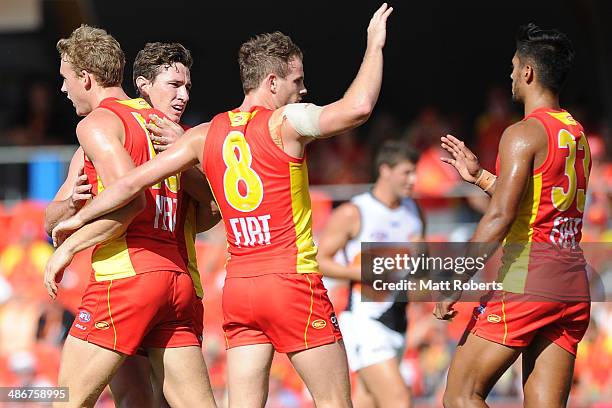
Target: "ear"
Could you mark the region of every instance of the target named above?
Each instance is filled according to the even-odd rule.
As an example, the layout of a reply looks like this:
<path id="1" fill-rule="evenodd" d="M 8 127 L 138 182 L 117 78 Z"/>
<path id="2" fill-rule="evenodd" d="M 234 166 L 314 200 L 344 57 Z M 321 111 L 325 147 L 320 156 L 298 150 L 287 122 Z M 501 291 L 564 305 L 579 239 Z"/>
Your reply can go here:
<path id="1" fill-rule="evenodd" d="M 276 94 L 278 89 L 278 76 L 273 73 L 271 73 L 266 76 L 264 82 L 272 94 Z"/>
<path id="2" fill-rule="evenodd" d="M 391 169 L 391 168 L 388 164 L 384 163 L 380 165 L 378 171 L 380 177 L 382 178 L 386 178 L 388 175 Z"/>
<path id="3" fill-rule="evenodd" d="M 93 80 L 92 75 L 87 71 L 82 69 L 81 74 L 81 80 L 85 89 L 90 90 L 92 86 L 92 82 Z"/>
<path id="4" fill-rule="evenodd" d="M 144 96 L 148 96 L 150 87 L 151 87 L 151 83 L 148 79 L 143 76 L 138 76 L 136 79 L 137 92 L 141 95 Z"/>
<path id="5" fill-rule="evenodd" d="M 525 66 L 523 70 L 523 74 L 525 82 L 525 83 L 530 84 L 534 79 L 535 74 L 532 66 L 528 64 L 525 64 Z"/>

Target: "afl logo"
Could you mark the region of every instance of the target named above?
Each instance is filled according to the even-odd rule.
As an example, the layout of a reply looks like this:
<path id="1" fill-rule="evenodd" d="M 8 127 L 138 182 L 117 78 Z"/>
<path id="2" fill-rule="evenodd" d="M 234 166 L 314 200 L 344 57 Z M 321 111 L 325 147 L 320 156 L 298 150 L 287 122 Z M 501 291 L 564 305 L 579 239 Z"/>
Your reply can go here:
<path id="1" fill-rule="evenodd" d="M 327 324 L 325 320 L 319 319 L 316 320 L 312 322 L 312 327 L 315 329 L 321 329 L 325 328 Z"/>
<path id="2" fill-rule="evenodd" d="M 90 314 L 89 312 L 84 310 L 80 310 L 79 313 L 78 317 L 81 322 L 85 322 L 85 323 L 90 321 Z"/>
<path id="3" fill-rule="evenodd" d="M 488 322 L 493 323 L 498 323 L 501 321 L 501 317 L 495 314 L 489 314 L 487 317 Z"/>
<path id="4" fill-rule="evenodd" d="M 105 330 L 109 328 L 111 326 L 105 321 L 99 321 L 95 323 L 95 327 L 100 330 Z"/>

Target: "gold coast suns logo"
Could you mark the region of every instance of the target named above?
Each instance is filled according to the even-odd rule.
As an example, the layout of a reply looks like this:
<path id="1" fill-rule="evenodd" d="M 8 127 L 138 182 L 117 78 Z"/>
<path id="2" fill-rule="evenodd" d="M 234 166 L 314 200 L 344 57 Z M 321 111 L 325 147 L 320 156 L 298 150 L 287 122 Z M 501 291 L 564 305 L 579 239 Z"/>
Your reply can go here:
<path id="1" fill-rule="evenodd" d="M 314 321 L 311 324 L 314 329 L 318 329 L 318 330 L 322 329 L 326 327 L 327 323 L 325 320 L 321 319 L 318 319 Z"/>
<path id="2" fill-rule="evenodd" d="M 489 314 L 487 317 L 487 321 L 491 323 L 498 323 L 502 320 L 500 316 L 495 314 Z"/>
<path id="3" fill-rule="evenodd" d="M 110 326 L 108 322 L 104 321 L 98 321 L 96 322 L 95 323 L 95 327 L 100 330 L 105 330 L 109 328 Z"/>

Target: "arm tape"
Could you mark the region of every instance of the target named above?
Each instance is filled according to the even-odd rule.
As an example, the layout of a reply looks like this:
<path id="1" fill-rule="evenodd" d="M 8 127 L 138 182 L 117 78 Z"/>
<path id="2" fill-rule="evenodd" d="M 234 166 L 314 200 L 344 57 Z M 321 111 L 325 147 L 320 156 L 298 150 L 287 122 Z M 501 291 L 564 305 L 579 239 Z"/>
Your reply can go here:
<path id="1" fill-rule="evenodd" d="M 321 131 L 319 125 L 319 120 L 323 107 L 308 103 L 287 104 L 284 109 L 283 114 L 291 125 L 299 135 L 307 137 L 313 137 L 315 138 L 321 136 Z"/>

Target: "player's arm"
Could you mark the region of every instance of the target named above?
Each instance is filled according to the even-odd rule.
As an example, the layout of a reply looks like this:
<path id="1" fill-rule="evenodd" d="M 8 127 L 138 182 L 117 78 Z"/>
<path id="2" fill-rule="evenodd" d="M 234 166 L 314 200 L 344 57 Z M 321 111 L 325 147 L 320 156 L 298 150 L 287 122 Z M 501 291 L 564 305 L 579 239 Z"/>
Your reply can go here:
<path id="1" fill-rule="evenodd" d="M 72 157 L 69 167 L 67 177 L 53 199 L 48 205 L 45 212 L 45 229 L 49 237 L 53 228 L 61 221 L 68 218 L 76 213 L 88 200 L 92 198 L 91 189 L 91 185 L 87 183 L 87 177 L 83 174 L 84 160 L 84 153 L 80 146 Z"/>
<path id="2" fill-rule="evenodd" d="M 520 122 L 506 129 L 499 143 L 500 160 L 500 171 L 496 182 L 497 186 L 487 210 L 481 219 L 473 236 L 466 256 L 473 259 L 487 255 L 485 259 L 489 259 L 490 255 L 494 253 L 509 231 L 517 215 L 520 203 L 527 188 L 533 170 L 535 154 L 542 146 L 542 131 L 530 122 Z M 449 320 L 457 313 L 453 308 L 453 304 L 461 297 L 459 291 L 449 295 L 449 299 L 436 304 L 434 315 L 439 319 Z M 462 275 L 455 276 L 466 281 L 471 278 L 476 271 L 468 271 Z"/>
<path id="3" fill-rule="evenodd" d="M 77 136 L 84 151 L 92 162 L 103 186 L 110 186 L 135 166 L 131 157 L 124 147 L 124 126 L 121 120 L 113 113 L 105 109 L 98 109 L 93 112 L 77 126 Z M 80 233 L 83 242 L 75 252 L 118 236 L 124 233 L 132 220 L 145 206 L 145 195 L 141 195 L 122 211 L 99 220 Z"/>
<path id="4" fill-rule="evenodd" d="M 440 160 L 453 166 L 464 180 L 479 187 L 491 197 L 496 190 L 496 181 L 497 177 L 484 169 L 480 165 L 477 156 L 466 146 L 464 142 L 451 135 L 448 135 L 441 138 L 441 147 L 451 154 L 451 158 L 441 156 Z"/>
<path id="5" fill-rule="evenodd" d="M 282 115 L 281 136 L 286 151 L 290 154 L 300 156 L 305 144 L 317 138 L 325 138 L 359 126 L 365 122 L 371 114 L 377 101 L 382 83 L 383 65 L 383 49 L 386 38 L 386 22 L 393 9 L 384 4 L 374 13 L 367 30 L 367 46 L 361 66 L 355 78 L 343 97 L 339 100 L 328 105 L 321 107 L 310 104 L 291 104 L 279 109 L 274 115 Z M 273 116 L 271 123 L 275 120 Z"/>
<path id="6" fill-rule="evenodd" d="M 99 108 L 91 113 L 77 125 L 77 136 L 84 151 L 92 162 L 95 168 L 101 183 L 105 186 L 110 186 L 129 170 L 134 168 L 134 164 L 130 156 L 123 146 L 124 134 L 123 124 L 112 112 Z M 57 285 L 65 268 L 77 252 L 94 245 L 107 241 L 124 233 L 132 220 L 145 206 L 144 195 L 139 195 L 125 207 L 105 217 L 100 218 L 87 225 L 72 235 L 65 245 L 57 249 L 46 265 L 44 281 L 50 296 L 54 298 L 57 292 Z M 57 224 L 56 228 L 71 219 L 69 218 Z"/>
<path id="7" fill-rule="evenodd" d="M 334 257 L 337 252 L 346 246 L 347 242 L 358 234 L 360 227 L 360 217 L 359 210 L 353 203 L 345 203 L 333 211 L 325 229 L 319 241 L 317 259 L 321 273 L 326 276 L 339 279 L 346 279 L 354 281 L 361 281 L 361 270 L 359 266 L 351 265 L 343 265 L 335 261 Z"/>
<path id="8" fill-rule="evenodd" d="M 152 159 L 128 172 L 114 183 L 103 190 L 96 199 L 72 217 L 58 224 L 52 233 L 54 244 L 59 245 L 67 235 L 91 221 L 126 205 L 139 195 L 147 188 L 168 177 L 195 165 L 202 156 L 204 142 L 209 124 L 204 124 L 191 129 L 167 150 L 159 154 Z"/>
<path id="9" fill-rule="evenodd" d="M 520 203 L 528 185 L 528 181 L 532 175 L 535 155 L 547 138 L 543 138 L 541 129 L 532 122 L 519 122 L 506 130 L 502 136 L 499 147 L 500 155 L 500 171 L 496 181 L 496 188 L 486 212 L 480 221 L 471 242 L 492 243 L 500 243 L 508 233 L 517 215 Z"/>
<path id="10" fill-rule="evenodd" d="M 181 173 L 181 178 L 182 188 L 184 188 L 190 197 L 197 201 L 196 224 L 196 232 L 200 233 L 208 230 L 216 225 L 221 219 L 220 213 L 215 205 L 213 210 L 212 203 L 214 199 L 212 192 L 203 172 L 197 165 Z"/>

